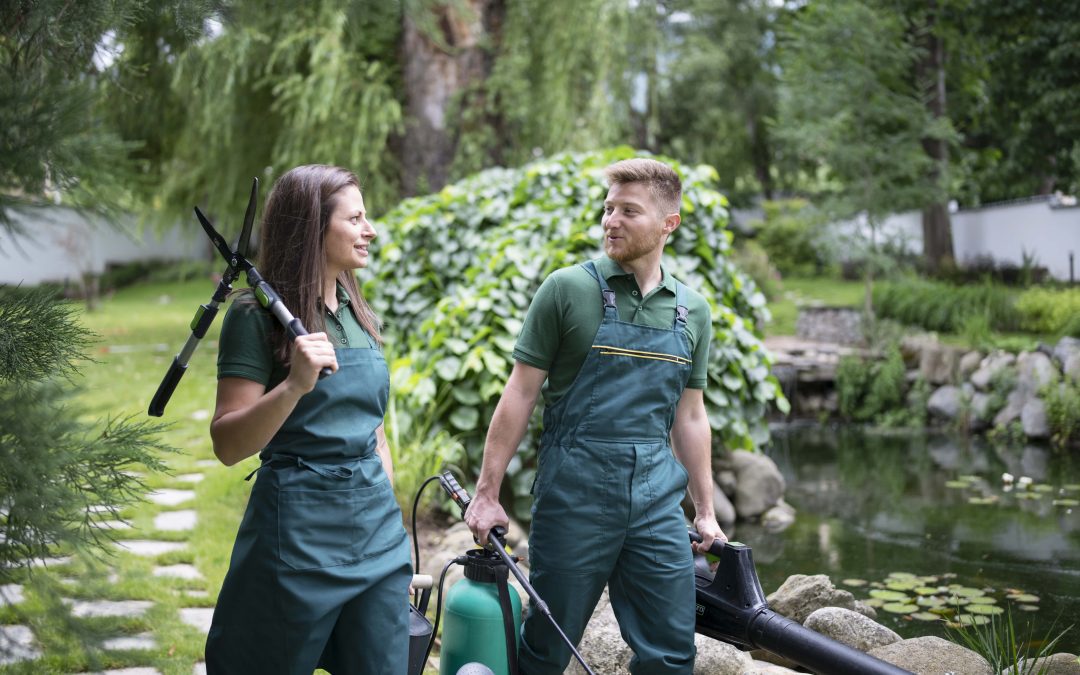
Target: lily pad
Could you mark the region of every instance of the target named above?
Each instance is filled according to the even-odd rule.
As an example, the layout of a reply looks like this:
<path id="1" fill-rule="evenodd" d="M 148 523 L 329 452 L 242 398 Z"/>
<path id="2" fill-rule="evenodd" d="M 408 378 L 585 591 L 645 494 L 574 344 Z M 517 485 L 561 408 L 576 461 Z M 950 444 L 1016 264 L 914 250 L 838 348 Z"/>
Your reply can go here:
<path id="1" fill-rule="evenodd" d="M 981 480 L 980 476 L 974 475 L 959 475 L 958 480 L 970 482 L 975 482 Z"/>
<path id="2" fill-rule="evenodd" d="M 1041 499 L 1042 495 L 1036 492 L 1027 492 L 1023 493 L 1016 493 L 1016 499 L 1035 500 Z"/>
<path id="3" fill-rule="evenodd" d="M 883 611 L 896 614 L 910 614 L 918 611 L 918 608 L 915 604 L 896 602 L 894 603 L 887 603 L 881 607 Z"/>
<path id="4" fill-rule="evenodd" d="M 1069 498 L 1063 498 L 1059 499 L 1055 499 L 1051 502 L 1055 506 L 1062 506 L 1071 507 L 1080 506 L 1080 500 L 1073 499 Z"/>
<path id="5" fill-rule="evenodd" d="M 954 609 L 952 607 L 941 605 L 943 606 L 932 607 L 928 609 L 928 612 L 933 613 L 937 615 L 943 616 L 949 616 L 954 613 Z"/>
<path id="6" fill-rule="evenodd" d="M 984 625 L 990 623 L 990 619 L 988 616 L 968 614 L 961 614 L 956 617 L 956 620 L 963 626 L 973 626 Z"/>
<path id="7" fill-rule="evenodd" d="M 997 603 L 997 599 L 991 596 L 980 596 L 968 598 L 970 604 L 975 605 L 991 605 Z"/>
<path id="8" fill-rule="evenodd" d="M 957 489 L 966 489 L 972 487 L 970 483 L 965 481 L 953 480 L 949 480 L 951 481 L 946 481 L 945 486 L 946 488 Z"/>
<path id="9" fill-rule="evenodd" d="M 857 587 L 861 587 L 867 585 L 868 581 L 861 579 L 844 579 L 841 583 L 848 586 Z"/>
<path id="10" fill-rule="evenodd" d="M 1062 486 L 1062 489 L 1067 491 L 1074 492 L 1080 492 L 1080 484 L 1067 484 Z"/>
<path id="11" fill-rule="evenodd" d="M 894 580 L 913 580 L 917 578 L 914 574 L 906 572 L 891 572 L 888 576 L 889 579 Z"/>
<path id="12" fill-rule="evenodd" d="M 913 579 L 911 580 L 894 580 L 890 581 L 885 584 L 886 588 L 895 591 L 911 591 L 920 586 L 920 582 Z"/>
<path id="13" fill-rule="evenodd" d="M 916 599 L 916 604 L 923 607 L 937 607 L 946 606 L 946 601 L 942 598 L 938 596 L 921 596 Z"/>
<path id="14" fill-rule="evenodd" d="M 1039 610 L 1038 605 L 1022 604 L 1017 605 L 1017 609 L 1028 612 L 1034 612 Z"/>
<path id="15" fill-rule="evenodd" d="M 1039 602 L 1040 598 L 1037 596 L 1030 594 L 1015 594 L 1007 596 L 1009 599 L 1019 603 L 1030 604 Z"/>
<path id="16" fill-rule="evenodd" d="M 994 605 L 984 604 L 969 604 L 965 609 L 965 611 L 972 614 L 985 615 L 996 615 L 1004 613 L 1003 609 Z"/>
<path id="17" fill-rule="evenodd" d="M 931 596 L 935 595 L 939 592 L 937 587 L 920 586 L 912 589 L 915 593 L 921 596 Z"/>
<path id="18" fill-rule="evenodd" d="M 1051 492 L 1055 489 L 1051 485 L 1045 484 L 1040 483 L 1033 486 L 1032 489 L 1037 492 L 1041 492 L 1045 493 L 1047 492 Z"/>
<path id="19" fill-rule="evenodd" d="M 886 600 L 881 598 L 871 598 L 861 601 L 868 606 L 875 608 L 879 608 L 883 606 L 886 602 Z"/>
<path id="20" fill-rule="evenodd" d="M 871 597 L 887 601 L 896 601 L 894 602 L 906 601 L 909 599 L 907 594 L 895 590 L 875 589 L 868 592 Z"/>
<path id="21" fill-rule="evenodd" d="M 998 500 L 997 496 L 992 496 L 988 497 L 969 497 L 968 503 L 974 505 L 991 505 L 997 502 Z"/>
<path id="22" fill-rule="evenodd" d="M 984 595 L 984 590 L 970 587 L 961 586 L 957 588 L 951 589 L 953 594 L 963 597 L 972 598 Z"/>
<path id="23" fill-rule="evenodd" d="M 910 615 L 914 619 L 925 621 L 938 621 L 942 618 L 936 614 L 928 612 L 917 612 Z"/>

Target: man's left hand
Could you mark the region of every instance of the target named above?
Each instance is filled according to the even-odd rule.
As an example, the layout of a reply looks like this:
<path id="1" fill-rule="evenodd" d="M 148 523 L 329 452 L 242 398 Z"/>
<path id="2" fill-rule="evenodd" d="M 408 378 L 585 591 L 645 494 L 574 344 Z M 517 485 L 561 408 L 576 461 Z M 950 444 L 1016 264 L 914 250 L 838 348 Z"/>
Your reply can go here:
<path id="1" fill-rule="evenodd" d="M 691 545 L 695 553 L 704 553 L 708 551 L 714 540 L 719 540 L 723 542 L 727 542 L 728 538 L 724 533 L 716 520 L 715 515 L 707 513 L 705 514 L 698 514 L 694 521 L 695 528 L 702 538 L 701 543 L 693 542 Z"/>

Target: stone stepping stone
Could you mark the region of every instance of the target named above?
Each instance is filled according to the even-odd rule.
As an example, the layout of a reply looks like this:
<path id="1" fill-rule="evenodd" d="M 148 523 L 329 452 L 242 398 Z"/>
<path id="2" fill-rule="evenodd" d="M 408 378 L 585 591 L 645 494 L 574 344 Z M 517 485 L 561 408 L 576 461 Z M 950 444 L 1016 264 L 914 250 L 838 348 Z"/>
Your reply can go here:
<path id="1" fill-rule="evenodd" d="M 180 592 L 184 595 L 191 597 L 204 598 L 209 597 L 209 592 L 204 590 L 198 589 L 184 589 Z"/>
<path id="2" fill-rule="evenodd" d="M 203 578 L 200 572 L 193 565 L 187 564 L 175 564 L 173 565 L 156 567 L 153 571 L 153 576 L 176 578 L 191 580 L 198 580 Z"/>
<path id="3" fill-rule="evenodd" d="M 47 568 L 49 567 L 66 565 L 71 562 L 72 558 L 71 556 L 37 558 L 30 560 L 30 567 L 37 567 L 42 566 Z"/>
<path id="4" fill-rule="evenodd" d="M 145 632 L 132 636 L 124 636 L 110 639 L 103 641 L 102 645 L 103 649 L 110 650 L 149 650 L 154 649 L 158 646 L 152 633 Z"/>
<path id="5" fill-rule="evenodd" d="M 165 553 L 181 550 L 185 548 L 186 544 L 182 542 L 171 542 L 147 540 L 123 540 L 115 542 L 117 546 L 131 553 L 137 555 L 150 557 Z"/>
<path id="6" fill-rule="evenodd" d="M 199 662 L 195 664 L 191 675 L 207 675 L 206 666 L 204 662 Z"/>
<path id="7" fill-rule="evenodd" d="M 5 584 L 0 586 L 0 607 L 5 606 L 18 604 L 24 601 L 25 597 L 23 591 L 23 587 L 18 584 Z"/>
<path id="8" fill-rule="evenodd" d="M 211 625 L 214 608 L 181 608 L 179 611 L 180 617 L 183 622 L 199 630 L 204 634 L 208 633 Z"/>
<path id="9" fill-rule="evenodd" d="M 195 492 L 192 490 L 184 490 L 165 488 L 150 491 L 146 497 L 153 503 L 164 506 L 175 506 L 188 501 L 195 497 Z"/>
<path id="10" fill-rule="evenodd" d="M 208 409 L 200 409 L 195 411 L 194 411 L 189 415 L 190 419 L 198 421 L 209 419 L 212 415 Z"/>
<path id="11" fill-rule="evenodd" d="M 77 601 L 70 599 L 64 599 L 65 604 L 69 604 L 71 608 L 71 614 L 78 618 L 119 617 L 142 617 L 146 611 L 152 607 L 154 603 L 150 601 L 134 600 L 112 601 L 105 600 L 87 601 Z"/>
<path id="12" fill-rule="evenodd" d="M 197 520 L 197 513 L 193 510 L 179 510 L 159 513 L 155 518 L 154 523 L 154 527 L 159 530 L 168 531 L 184 531 L 193 529 Z"/>
<path id="13" fill-rule="evenodd" d="M 21 661 L 38 659 L 44 654 L 34 646 L 34 636 L 30 627 L 22 625 L 2 625 L 0 629 L 0 665 L 12 664 Z"/>
<path id="14" fill-rule="evenodd" d="M 220 462 L 216 460 L 206 459 L 196 461 L 196 466 L 204 468 L 221 466 Z"/>
<path id="15" fill-rule="evenodd" d="M 201 473 L 190 473 L 176 476 L 176 480 L 180 482 L 187 483 L 198 483 L 204 480 L 205 476 Z"/>

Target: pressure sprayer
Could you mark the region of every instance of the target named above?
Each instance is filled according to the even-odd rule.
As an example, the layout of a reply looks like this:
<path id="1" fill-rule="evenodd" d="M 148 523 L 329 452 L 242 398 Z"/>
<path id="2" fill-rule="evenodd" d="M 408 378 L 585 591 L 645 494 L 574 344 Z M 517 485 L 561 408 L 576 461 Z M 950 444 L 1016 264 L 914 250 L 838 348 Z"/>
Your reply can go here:
<path id="1" fill-rule="evenodd" d="M 538 611 L 550 620 L 556 631 L 569 647 L 573 655 L 589 675 L 595 675 L 576 648 L 556 622 L 549 609 L 530 584 L 518 566 L 518 559 L 507 551 L 504 528 L 496 527 L 489 532 L 489 547 L 474 549 L 445 563 L 439 579 L 435 619 L 422 657 L 416 663 L 411 656 L 422 640 L 422 631 L 412 636 L 410 646 L 410 675 L 421 675 L 438 631 L 443 611 L 443 587 L 449 566 L 456 564 L 464 565 L 464 578 L 453 585 L 446 595 L 446 616 L 440 652 L 440 675 L 517 675 L 517 656 L 520 630 L 521 602 L 516 592 L 509 592 L 508 576 L 511 572 L 529 596 L 532 611 Z M 420 497 L 425 487 L 436 480 L 464 515 L 472 499 L 447 470 L 424 481 L 413 504 L 414 551 L 417 570 L 420 569 L 419 546 L 416 534 L 416 512 Z M 427 596 L 417 592 L 416 603 L 411 612 L 422 615 L 427 606 Z"/>

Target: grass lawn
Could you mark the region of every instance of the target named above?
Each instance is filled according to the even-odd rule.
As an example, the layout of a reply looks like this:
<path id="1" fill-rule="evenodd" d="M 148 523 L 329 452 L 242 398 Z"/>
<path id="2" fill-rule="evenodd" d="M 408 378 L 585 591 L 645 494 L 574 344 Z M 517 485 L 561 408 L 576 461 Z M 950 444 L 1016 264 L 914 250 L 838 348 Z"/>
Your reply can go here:
<path id="1" fill-rule="evenodd" d="M 772 319 L 765 329 L 766 335 L 794 335 L 798 306 L 808 304 L 817 304 L 827 306 L 840 306 L 861 307 L 864 300 L 865 286 L 863 281 L 849 281 L 831 278 L 809 278 L 789 277 L 784 279 L 780 298 L 768 302 L 768 308 L 772 314 Z"/>

